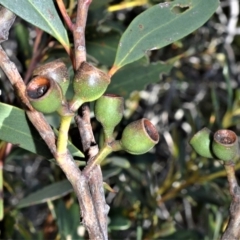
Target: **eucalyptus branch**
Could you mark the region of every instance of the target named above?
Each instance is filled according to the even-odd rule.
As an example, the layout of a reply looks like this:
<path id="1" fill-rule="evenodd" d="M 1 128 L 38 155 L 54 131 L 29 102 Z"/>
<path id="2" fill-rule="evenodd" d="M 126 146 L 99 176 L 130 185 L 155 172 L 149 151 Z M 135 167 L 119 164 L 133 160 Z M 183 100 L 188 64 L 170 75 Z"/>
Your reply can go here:
<path id="1" fill-rule="evenodd" d="M 79 107 L 78 113 L 79 114 L 75 116 L 75 121 L 77 125 L 81 137 L 82 147 L 83 145 L 83 150 L 85 154 L 86 157 L 87 155 L 89 159 L 90 158 L 95 154 L 93 153 L 91 153 L 91 146 L 93 146 L 97 145 L 92 131 L 92 126 L 90 120 L 90 110 L 88 104 L 83 104 L 80 109 Z"/>
<path id="2" fill-rule="evenodd" d="M 76 194 L 78 199 L 81 210 L 81 215 L 83 218 L 83 223 L 87 230 L 89 234 L 89 238 L 92 239 L 105 239 L 104 234 L 102 233 L 100 224 L 97 220 L 96 222 L 97 216 L 95 210 L 95 205 L 94 207 L 93 201 L 86 178 L 82 175 L 80 170 L 76 164 L 72 157 L 68 152 L 64 157 L 65 161 L 61 161 L 59 164 L 61 168 L 64 172 L 71 183 Z"/>
<path id="3" fill-rule="evenodd" d="M 43 114 L 33 109 L 27 98 L 25 94 L 26 87 L 14 63 L 10 61 L 10 60 L 0 45 L 0 66 L 3 70 L 12 84 L 20 99 L 24 104 L 27 108 L 26 112 L 30 120 L 38 131 L 41 136 L 48 146 L 53 155 L 61 168 L 72 185 L 74 190 L 76 194 L 80 205 L 81 211 L 83 218 L 83 225 L 87 228 L 89 235 L 90 239 L 105 239 L 98 222 L 96 223 L 95 219 L 97 218 L 94 207 L 88 184 L 85 177 L 81 173 L 77 165 L 70 154 L 67 152 L 63 154 L 57 154 L 57 151 L 55 141 L 55 137 L 53 131 L 50 126 L 46 121 Z"/>
<path id="4" fill-rule="evenodd" d="M 104 236 L 104 239 L 107 239 L 108 228 L 107 227 L 107 215 L 109 210 L 109 206 L 106 203 L 103 186 L 103 181 L 101 169 L 99 165 L 96 165 L 92 172 L 91 176 L 88 181 L 89 182 L 89 186 L 94 203 L 98 221 L 101 227 L 102 232 Z M 90 120 L 90 110 L 88 105 L 84 104 L 79 110 L 79 114 L 75 117 L 75 121 L 78 127 L 83 147 L 83 150 L 88 161 L 96 156 L 99 150 L 94 137 Z"/>
<path id="5" fill-rule="evenodd" d="M 30 120 L 38 131 L 41 136 L 47 144 L 53 155 L 56 153 L 55 137 L 53 132 L 51 128 L 47 122 L 46 122 L 44 117 L 43 114 L 33 109 L 33 108 L 25 94 L 26 90 L 26 87 L 14 63 L 10 61 L 6 53 L 0 45 L 0 66 L 7 76 L 14 89 L 21 101 L 25 106 L 27 108 L 26 112 Z"/>
<path id="6" fill-rule="evenodd" d="M 8 77 L 17 95 L 28 110 L 33 110 L 33 108 L 25 94 L 26 87 L 15 65 L 13 62 L 11 62 L 6 53 L 3 49 L 1 45 L 0 46 L 0 66 L 5 73 Z"/>
<path id="7" fill-rule="evenodd" d="M 229 211 L 230 211 L 230 218 L 226 229 L 221 239 L 224 240 L 238 240 L 240 237 L 240 227 L 239 229 L 240 223 L 240 188 L 237 182 L 235 175 L 235 164 L 231 161 L 228 162 L 224 164 L 224 165 L 227 175 L 229 185 L 229 189 L 232 200 Z"/>
<path id="8" fill-rule="evenodd" d="M 78 4 L 77 13 L 76 23 L 74 24 L 73 33 L 74 40 L 75 56 L 75 64 L 74 69 L 77 70 L 80 66 L 83 61 L 86 61 L 86 55 L 85 36 L 85 29 L 88 11 L 88 9 L 92 1 L 93 0 L 78 0 Z"/>

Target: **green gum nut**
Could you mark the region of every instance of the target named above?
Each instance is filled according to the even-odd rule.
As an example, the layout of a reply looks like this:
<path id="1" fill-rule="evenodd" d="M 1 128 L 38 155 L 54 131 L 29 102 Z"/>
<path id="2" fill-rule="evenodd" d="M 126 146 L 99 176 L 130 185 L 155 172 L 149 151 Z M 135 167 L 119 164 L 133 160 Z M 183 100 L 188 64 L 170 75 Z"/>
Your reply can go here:
<path id="1" fill-rule="evenodd" d="M 120 122 L 122 120 L 124 108 L 124 99 L 121 97 L 117 95 L 113 94 L 104 94 L 97 100 L 95 104 L 94 111 L 96 119 L 100 122 L 103 127 L 105 136 L 105 138 L 112 138 L 113 133 L 114 129 Z"/>
<path id="2" fill-rule="evenodd" d="M 213 138 L 212 133 L 208 128 L 203 128 L 203 129 L 199 131 L 191 138 L 190 142 L 189 142 L 192 147 L 200 156 L 208 158 L 214 158 L 214 156 L 212 153 L 211 146 Z"/>
<path id="3" fill-rule="evenodd" d="M 83 62 L 77 71 L 74 77 L 73 83 L 73 87 L 75 95 L 74 96 L 71 105 L 71 109 L 75 112 L 82 103 L 94 101 L 101 97 L 106 90 L 110 82 L 110 77 L 105 73 L 90 64 L 86 62 Z"/>
<path id="4" fill-rule="evenodd" d="M 30 102 L 35 109 L 43 113 L 51 113 L 59 110 L 64 102 L 64 97 L 63 99 L 62 91 L 60 87 L 53 79 L 40 76 L 38 76 L 34 78 L 28 83 L 26 90 L 26 94 Z"/>
<path id="5" fill-rule="evenodd" d="M 147 152 L 157 144 L 159 140 L 159 135 L 155 126 L 147 119 L 144 118 L 133 122 L 126 126 L 124 130 L 123 131 L 122 136 L 120 142 L 122 149 L 129 153 L 137 155 L 142 154 Z"/>
<path id="6" fill-rule="evenodd" d="M 238 138 L 236 134 L 232 131 L 230 130 L 226 130 L 222 129 L 224 130 L 218 130 L 214 135 L 213 143 L 212 146 L 212 150 L 215 156 L 220 160 L 227 161 L 234 160 L 234 159 L 238 153 Z"/>
<path id="7" fill-rule="evenodd" d="M 57 60 L 47 63 L 35 69 L 33 73 L 33 76 L 44 76 L 48 78 L 50 78 L 57 82 L 60 86 L 64 95 L 65 95 L 70 83 L 69 79 L 68 70 L 65 64 L 62 59 L 57 59 Z"/>

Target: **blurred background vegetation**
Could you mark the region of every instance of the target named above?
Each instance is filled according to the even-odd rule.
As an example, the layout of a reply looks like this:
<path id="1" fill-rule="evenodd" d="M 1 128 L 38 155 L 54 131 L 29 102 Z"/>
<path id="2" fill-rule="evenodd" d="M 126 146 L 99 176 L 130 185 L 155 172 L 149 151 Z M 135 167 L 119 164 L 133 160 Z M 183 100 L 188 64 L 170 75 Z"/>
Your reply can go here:
<path id="1" fill-rule="evenodd" d="M 123 128 L 129 122 L 144 117 L 149 118 L 159 131 L 161 138 L 157 146 L 149 153 L 138 156 L 133 156 L 123 152 L 112 154 L 102 165 L 104 180 L 115 192 L 106 191 L 106 199 L 111 208 L 109 216 L 109 239 L 200 239 L 210 240 L 219 238 L 227 222 L 230 199 L 225 171 L 219 161 L 206 159 L 199 156 L 192 150 L 188 143 L 192 135 L 203 127 L 208 127 L 213 131 L 223 128 L 228 128 L 240 134 L 240 93 L 239 89 L 240 79 L 240 41 L 239 2 L 234 0 L 221 1 L 221 6 L 210 20 L 202 27 L 185 38 L 162 49 L 146 53 L 146 58 L 128 66 L 124 74 L 118 73 L 107 92 L 120 94 L 125 97 L 125 118 L 115 132 L 120 135 Z M 80 222 L 77 202 L 69 184 L 60 169 L 52 162 L 5 142 L 0 142 L 0 159 L 3 165 L 4 207 L 4 217 L 2 224 L 1 239 L 86 239 L 86 233 Z M 113 62 L 120 37 L 133 18 L 152 5 L 163 1 L 152 0 L 114 1 L 107 0 L 93 1 L 89 13 L 86 33 L 88 61 L 103 69 L 109 69 Z M 58 58 L 67 58 L 65 51 L 51 36 L 18 18 L 11 30 L 9 39 L 3 45 L 9 56 L 16 64 L 23 78 L 28 82 L 34 68 L 40 64 Z M 20 106 L 6 78 L 1 72 L 0 86 L 1 92 L 0 101 L 16 106 Z M 74 19 L 76 8 L 76 0 L 65 0 L 70 16 Z M 92 123 L 95 135 L 101 145 L 101 127 L 92 116 Z M 73 125 L 70 133 L 74 144 L 79 146 L 77 132 Z M 47 117 L 52 126 L 59 127 L 55 115 Z M 143 84 L 138 84 L 139 76 L 144 77 Z M 128 83 L 121 85 L 121 80 Z M 145 66 L 149 60 L 151 65 Z M 72 71 L 69 62 L 69 71 Z M 143 88 L 146 82 L 150 83 Z M 236 171 L 237 178 L 240 172 Z M 238 163 L 236 169 L 240 168 Z"/>

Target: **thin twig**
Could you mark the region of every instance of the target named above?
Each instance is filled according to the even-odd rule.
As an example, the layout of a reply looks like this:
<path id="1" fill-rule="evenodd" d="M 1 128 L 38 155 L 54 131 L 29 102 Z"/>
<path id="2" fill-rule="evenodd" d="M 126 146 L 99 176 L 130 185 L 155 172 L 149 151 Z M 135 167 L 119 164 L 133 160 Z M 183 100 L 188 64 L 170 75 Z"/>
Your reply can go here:
<path id="1" fill-rule="evenodd" d="M 227 175 L 229 185 L 229 189 L 232 200 L 229 211 L 230 211 L 230 217 L 227 228 L 222 236 L 221 240 L 239 240 L 240 238 L 240 188 L 238 185 L 235 175 L 235 168 L 234 170 L 235 164 L 231 161 L 224 165 Z"/>
<path id="2" fill-rule="evenodd" d="M 67 26 L 70 31 L 73 32 L 73 24 L 68 14 L 64 4 L 63 1 L 64 0 L 56 0 L 58 7 Z"/>
<path id="3" fill-rule="evenodd" d="M 85 36 L 85 31 L 88 9 L 92 1 L 93 0 L 78 0 L 77 15 L 76 22 L 74 25 L 74 29 L 73 33 L 74 39 L 75 59 L 75 64 L 74 69 L 77 70 L 80 66 L 83 61 L 86 61 L 86 55 Z"/>
<path id="4" fill-rule="evenodd" d="M 43 31 L 37 28 L 36 27 L 36 32 L 37 34 L 34 43 L 32 57 L 29 65 L 27 69 L 27 71 L 24 77 L 24 81 L 26 84 L 29 80 L 32 74 L 32 73 L 38 62 L 40 57 L 42 56 L 42 49 L 39 48 L 40 42 L 41 44 L 41 39 L 43 32 Z"/>
<path id="5" fill-rule="evenodd" d="M 77 166 L 71 155 L 70 156 L 69 152 L 65 158 L 66 161 L 61 162 L 60 166 L 66 175 L 68 179 L 71 183 L 76 194 L 78 198 L 79 204 L 81 208 L 81 215 L 83 219 L 83 223 L 87 230 L 89 234 L 89 238 L 94 240 L 97 239 L 105 239 L 105 238 L 97 221 L 96 222 L 97 216 L 95 210 L 95 203 L 93 203 L 93 199 L 91 195 L 87 180 L 86 179 L 81 173 L 80 169 Z"/>
<path id="6" fill-rule="evenodd" d="M 96 165 L 94 169 L 93 169 L 91 173 L 91 177 L 85 179 L 88 179 L 90 189 L 93 200 L 98 222 L 105 240 L 108 239 L 107 234 L 107 218 L 109 207 L 106 203 L 103 186 L 103 181 L 101 169 L 99 165 Z M 90 120 L 90 110 L 88 105 L 84 104 L 79 110 L 79 115 L 75 116 L 75 121 L 78 127 L 81 138 L 81 141 L 83 146 L 83 150 L 88 161 L 96 156 L 99 150 L 94 137 Z"/>
<path id="7" fill-rule="evenodd" d="M 90 147 L 96 145 L 96 143 L 92 130 L 92 126 L 90 120 L 90 110 L 88 105 L 84 103 L 80 109 L 79 108 L 78 115 L 76 115 L 75 120 L 78 127 L 79 132 L 82 140 L 83 151 L 88 155 L 92 155 L 90 151 Z"/>
<path id="8" fill-rule="evenodd" d="M 227 175 L 229 186 L 229 190 L 232 197 L 233 198 L 237 197 L 236 196 L 236 192 L 238 187 L 239 187 L 235 176 L 235 164 L 231 161 L 224 164 L 224 165 Z"/>

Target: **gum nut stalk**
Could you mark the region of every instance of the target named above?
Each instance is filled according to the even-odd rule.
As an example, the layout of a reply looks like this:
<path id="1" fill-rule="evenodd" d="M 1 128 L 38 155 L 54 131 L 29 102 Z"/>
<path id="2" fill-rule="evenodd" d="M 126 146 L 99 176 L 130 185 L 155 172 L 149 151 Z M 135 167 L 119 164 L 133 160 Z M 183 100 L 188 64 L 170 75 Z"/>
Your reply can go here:
<path id="1" fill-rule="evenodd" d="M 63 60 L 62 59 L 58 59 L 40 66 L 35 69 L 33 73 L 33 76 L 46 76 L 44 77 L 50 78 L 57 82 L 60 86 L 64 96 L 68 88 L 70 82 L 68 72 L 68 70 Z"/>
<path id="2" fill-rule="evenodd" d="M 190 142 L 189 142 L 192 147 L 200 156 L 208 158 L 214 158 L 213 154 L 212 153 L 211 145 L 213 140 L 213 135 L 211 131 L 207 128 L 205 127 L 199 131 L 191 138 Z"/>
<path id="3" fill-rule="evenodd" d="M 123 115 L 124 107 L 124 101 L 123 97 L 113 94 L 104 94 L 95 102 L 94 111 L 96 119 L 101 123 L 103 127 L 106 132 L 110 132 L 114 130 L 115 126 L 119 124 L 122 119 Z"/>
<path id="4" fill-rule="evenodd" d="M 120 142 L 122 149 L 132 154 L 139 155 L 147 152 L 157 144 L 159 140 L 159 135 L 155 126 L 147 119 L 144 118 L 133 122 L 126 126 L 124 130 L 123 131 L 122 136 Z"/>
<path id="5" fill-rule="evenodd" d="M 100 97 L 104 93 L 108 86 L 110 82 L 110 77 L 105 73 L 99 69 L 86 62 L 83 62 L 77 71 L 74 78 L 73 85 L 74 90 L 75 94 L 74 96 L 74 100 L 79 100 L 79 102 L 89 102 L 94 101 Z"/>
<path id="6" fill-rule="evenodd" d="M 219 130 L 214 134 L 214 138 L 212 148 L 214 154 L 219 160 L 228 161 L 233 160 L 236 156 L 238 153 L 238 138 L 236 134 L 233 131 L 229 130 L 221 129 L 223 130 Z"/>
<path id="7" fill-rule="evenodd" d="M 62 91 L 60 87 L 53 79 L 40 76 L 38 76 L 34 78 L 28 83 L 26 90 L 26 94 L 30 102 L 35 109 L 43 113 L 51 113 L 58 110 L 61 106 L 63 99 Z"/>

